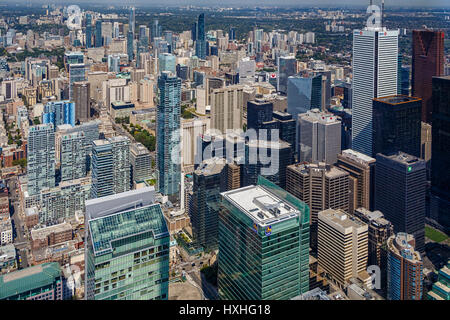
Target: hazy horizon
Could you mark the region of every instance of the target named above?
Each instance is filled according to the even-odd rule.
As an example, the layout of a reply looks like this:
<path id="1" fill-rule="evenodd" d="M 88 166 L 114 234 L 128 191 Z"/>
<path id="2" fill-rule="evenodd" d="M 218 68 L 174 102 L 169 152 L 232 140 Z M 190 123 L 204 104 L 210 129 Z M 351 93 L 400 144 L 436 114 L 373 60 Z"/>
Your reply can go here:
<path id="1" fill-rule="evenodd" d="M 284 0 L 280 1 L 268 0 L 247 0 L 244 5 L 242 0 L 162 0 L 98 0 L 94 3 L 90 0 L 75 0 L 71 1 L 53 0 L 16 0 L 13 4 L 57 4 L 62 5 L 79 4 L 99 5 L 103 3 L 111 5 L 120 6 L 134 5 L 144 7 L 158 7 L 177 6 L 179 7 L 189 5 L 208 7 L 256 7 L 268 6 L 279 7 L 330 7 L 334 8 L 341 7 L 350 7 L 348 6 L 360 7 L 367 6 L 370 0 L 343 0 L 339 1 L 325 0 Z M 422 7 L 437 8 L 450 7 L 450 1 L 446 0 L 386 0 L 385 5 L 387 9 L 391 8 L 406 7 Z M 12 7 L 11 1 L 0 0 L 0 4 L 10 4 Z M 381 0 L 373 0 L 374 4 L 381 3 Z"/>

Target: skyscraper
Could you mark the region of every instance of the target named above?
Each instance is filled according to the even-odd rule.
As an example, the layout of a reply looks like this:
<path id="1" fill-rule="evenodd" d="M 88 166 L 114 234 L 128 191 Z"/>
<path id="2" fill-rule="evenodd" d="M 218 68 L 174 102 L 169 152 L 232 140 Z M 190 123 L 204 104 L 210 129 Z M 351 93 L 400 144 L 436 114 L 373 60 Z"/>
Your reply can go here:
<path id="1" fill-rule="evenodd" d="M 134 37 L 135 33 L 135 9 L 134 7 L 130 7 L 129 12 L 129 30 L 131 30 L 133 34 Z"/>
<path id="2" fill-rule="evenodd" d="M 296 119 L 298 115 L 313 109 L 318 109 L 324 112 L 324 106 L 322 103 L 322 75 L 317 75 L 306 77 L 298 76 L 292 76 L 287 79 L 287 97 L 288 103 L 287 112 L 293 115 L 293 118 Z"/>
<path id="3" fill-rule="evenodd" d="M 288 166 L 292 164 L 293 159 L 291 146 L 289 143 L 279 140 L 249 140 L 245 145 L 245 162 L 243 168 L 243 186 L 247 186 L 256 184 L 260 175 L 279 186 L 282 188 L 286 188 L 286 170 Z"/>
<path id="4" fill-rule="evenodd" d="M 360 273 L 366 271 L 368 252 L 368 225 L 356 218 L 350 216 L 341 210 L 328 209 L 318 213 L 318 263 L 333 280 L 342 287 L 346 286 L 348 280 L 353 277 L 358 277 Z"/>
<path id="5" fill-rule="evenodd" d="M 130 188 L 130 171 L 129 150 L 130 142 L 128 138 L 124 136 L 117 136 L 104 140 L 97 140 L 93 142 L 92 169 L 92 181 L 91 198 L 97 198 L 128 191 Z"/>
<path id="6" fill-rule="evenodd" d="M 396 95 L 397 91 L 398 40 L 398 30 L 390 31 L 383 27 L 367 27 L 362 30 L 355 30 L 353 33 L 353 88 L 352 92 L 353 96 L 352 101 L 352 147 L 354 150 L 370 156 L 372 155 L 372 99 L 385 96 Z"/>
<path id="7" fill-rule="evenodd" d="M 299 161 L 314 162 L 320 161 L 329 164 L 333 164 L 336 162 L 338 153 L 341 151 L 341 124 L 337 117 L 329 113 L 321 112 L 317 109 L 314 109 L 298 116 L 298 136 L 297 140 L 298 144 L 298 157 Z"/>
<path id="8" fill-rule="evenodd" d="M 213 249 L 218 249 L 218 220 L 220 201 L 220 193 L 226 191 L 226 167 L 225 162 L 216 158 L 212 158 L 203 162 L 194 172 L 193 179 L 192 209 L 190 215 L 192 223 L 192 229 L 194 240 L 204 248 Z"/>
<path id="9" fill-rule="evenodd" d="M 97 20 L 95 24 L 95 47 L 102 47 L 103 43 L 102 34 L 102 22 L 101 20 Z"/>
<path id="10" fill-rule="evenodd" d="M 394 232 L 405 232 L 414 235 L 416 242 L 416 250 L 423 253 L 425 242 L 425 211 L 426 177 L 426 164 L 424 160 L 401 152 L 389 156 L 381 154 L 377 154 L 376 159 L 374 205 L 374 209 L 382 211 L 387 220 L 391 221 L 394 226 Z"/>
<path id="11" fill-rule="evenodd" d="M 55 138 L 53 124 L 49 123 L 29 127 L 27 146 L 27 163 L 28 195 L 34 195 L 38 194 L 42 189 L 49 188 L 53 188 L 55 185 Z"/>
<path id="12" fill-rule="evenodd" d="M 432 103 L 432 80 L 433 76 L 443 76 L 445 60 L 444 55 L 444 31 L 420 30 L 413 30 L 412 37 L 412 95 L 416 97 L 422 98 L 422 121 L 430 123 L 432 119 L 432 112 L 433 108 Z"/>
<path id="13" fill-rule="evenodd" d="M 181 161 L 180 141 L 181 85 L 181 80 L 169 72 L 165 71 L 158 77 L 159 100 L 157 108 L 157 121 L 156 125 L 157 137 L 156 147 L 157 161 L 158 185 L 158 191 L 164 195 L 169 196 L 169 199 L 176 201 L 180 199 Z"/>
<path id="14" fill-rule="evenodd" d="M 93 34 L 92 31 L 92 15 L 87 13 L 85 17 L 86 17 L 86 48 L 91 48 L 92 46 L 92 38 Z"/>
<path id="15" fill-rule="evenodd" d="M 450 89 L 450 76 L 438 77 L 433 78 L 433 109 L 432 118 L 433 122 L 432 129 L 432 147 L 431 170 L 431 183 L 432 187 L 431 208 L 431 216 L 448 230 L 450 227 L 450 170 L 448 170 L 448 165 L 450 157 L 450 107 L 449 103 Z"/>
<path id="16" fill-rule="evenodd" d="M 83 63 L 77 63 L 75 64 L 69 64 L 69 99 L 73 100 L 73 83 L 78 82 L 86 81 L 86 65 Z"/>
<path id="17" fill-rule="evenodd" d="M 175 55 L 168 53 L 163 53 L 158 56 L 158 59 L 159 65 L 158 69 L 160 73 L 164 71 L 168 71 L 172 73 L 176 74 L 176 59 Z"/>
<path id="18" fill-rule="evenodd" d="M 381 275 L 381 290 L 386 290 L 387 251 L 387 241 L 393 234 L 393 226 L 391 222 L 385 219 L 383 213 L 379 211 L 370 211 L 362 207 L 355 210 L 352 215 L 368 225 L 368 265 L 375 265 L 380 267 Z"/>
<path id="19" fill-rule="evenodd" d="M 127 34 L 127 50 L 128 60 L 131 61 L 134 59 L 134 35 L 132 31 L 130 29 Z"/>
<path id="20" fill-rule="evenodd" d="M 73 82 L 73 99 L 75 103 L 75 121 L 85 122 L 89 120 L 90 116 L 90 83 L 86 81 L 80 82 Z"/>
<path id="21" fill-rule="evenodd" d="M 155 203 L 154 189 L 150 187 L 126 192 L 98 199 L 86 201 L 86 225 L 85 276 L 86 300 L 168 300 L 169 260 L 169 253 L 170 237 L 160 205 Z"/>
<path id="22" fill-rule="evenodd" d="M 71 126 L 75 126 L 75 118 L 76 108 L 75 103 L 68 100 L 62 101 L 51 101 L 47 103 L 44 107 L 44 111 L 42 115 L 42 122 L 45 124 L 52 123 L 54 129 L 57 126 L 64 124 L 70 124 Z"/>
<path id="23" fill-rule="evenodd" d="M 348 213 L 349 201 L 349 174 L 345 171 L 333 166 L 329 166 L 324 163 L 317 164 L 294 164 L 287 167 L 286 174 L 286 190 L 300 200 L 305 202 L 309 206 L 311 215 L 311 246 L 315 251 L 317 248 L 317 229 L 318 213 L 329 208 L 336 209 L 341 209 Z"/>
<path id="24" fill-rule="evenodd" d="M 349 213 L 352 214 L 358 208 L 362 208 L 369 209 L 373 208 L 373 204 L 374 172 L 376 160 L 361 153 L 355 151 L 351 149 L 341 151 L 343 152 L 337 156 L 337 167 L 349 173 Z"/>
<path id="25" fill-rule="evenodd" d="M 243 125 L 243 86 L 239 85 L 234 85 L 221 88 L 215 89 L 214 88 L 210 94 L 211 112 L 211 128 L 219 130 L 224 133 L 229 129 L 242 129 Z"/>
<path id="26" fill-rule="evenodd" d="M 150 178 L 151 176 L 152 161 L 150 153 L 146 147 L 140 143 L 133 143 L 130 147 L 130 160 L 132 179 L 131 183 L 136 182 L 136 183 L 145 181 L 145 180 Z"/>
<path id="27" fill-rule="evenodd" d="M 309 290 L 308 252 L 309 248 L 309 209 L 304 203 L 293 197 L 284 190 L 276 186 L 263 178 L 259 178 L 257 186 L 250 186 L 222 193 L 222 203 L 219 215 L 219 247 L 218 270 L 218 287 L 220 298 L 224 300 L 279 300 L 290 299 Z"/>
<path id="28" fill-rule="evenodd" d="M 297 59 L 293 56 L 279 56 L 277 62 L 278 67 L 277 84 L 277 91 L 283 94 L 288 94 L 288 78 L 296 74 L 297 72 Z M 289 110 L 288 112 L 292 114 Z"/>
<path id="29" fill-rule="evenodd" d="M 374 156 L 378 153 L 382 153 L 388 155 L 400 151 L 419 157 L 421 153 L 421 113 L 422 103 L 421 99 L 407 96 L 398 95 L 386 97 L 376 98 L 373 101 L 373 120 L 372 135 L 373 151 L 372 155 Z"/>
<path id="30" fill-rule="evenodd" d="M 419 252 L 415 250 L 415 240 L 413 236 L 409 234 L 401 232 L 396 235 L 392 235 L 388 240 L 387 245 L 388 252 L 387 263 L 387 296 L 388 300 L 422 300 L 423 288 L 424 268 L 421 256 Z"/>
<path id="31" fill-rule="evenodd" d="M 205 17 L 204 13 L 203 13 L 199 15 L 198 19 L 196 37 L 196 56 L 200 59 L 206 59 L 206 42 L 205 21 Z"/>
<path id="32" fill-rule="evenodd" d="M 86 139 L 84 132 L 73 132 L 75 133 L 65 134 L 61 137 L 60 147 L 61 171 L 61 181 L 67 181 L 81 178 L 86 176 Z"/>

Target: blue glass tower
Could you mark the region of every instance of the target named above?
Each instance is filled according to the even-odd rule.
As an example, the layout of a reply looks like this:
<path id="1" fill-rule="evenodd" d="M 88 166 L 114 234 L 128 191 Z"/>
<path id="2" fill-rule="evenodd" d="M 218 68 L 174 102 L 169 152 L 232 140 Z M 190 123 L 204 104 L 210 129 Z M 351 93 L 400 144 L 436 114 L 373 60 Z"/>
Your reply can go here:
<path id="1" fill-rule="evenodd" d="M 131 61 L 133 60 L 134 52 L 134 40 L 133 33 L 130 29 L 127 34 L 127 48 L 128 60 Z"/>
<path id="2" fill-rule="evenodd" d="M 171 72 L 163 71 L 158 79 L 159 99 L 159 103 L 157 109 L 157 156 L 158 188 L 159 192 L 175 201 L 179 199 L 181 172 L 180 157 L 181 157 L 179 145 L 180 135 L 180 116 L 181 108 L 180 104 L 181 98 L 181 79 L 170 73 Z"/>
<path id="3" fill-rule="evenodd" d="M 95 47 L 102 47 L 102 22 L 101 20 L 97 20 L 95 26 Z"/>
<path id="4" fill-rule="evenodd" d="M 92 46 L 92 15 L 90 14 L 86 14 L 86 48 L 91 48 Z"/>
<path id="5" fill-rule="evenodd" d="M 205 17 L 203 13 L 199 15 L 198 19 L 196 37 L 196 56 L 201 59 L 206 59 L 206 43 L 205 22 Z"/>

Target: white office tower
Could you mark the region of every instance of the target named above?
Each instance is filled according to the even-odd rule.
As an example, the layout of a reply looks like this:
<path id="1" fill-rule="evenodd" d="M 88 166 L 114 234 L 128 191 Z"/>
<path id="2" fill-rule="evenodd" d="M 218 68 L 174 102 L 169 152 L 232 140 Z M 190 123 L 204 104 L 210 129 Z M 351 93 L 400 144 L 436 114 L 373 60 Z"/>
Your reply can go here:
<path id="1" fill-rule="evenodd" d="M 352 149 L 372 157 L 372 99 L 380 97 L 389 96 L 397 94 L 397 74 L 398 52 L 398 30 L 390 31 L 380 25 L 373 27 L 367 27 L 362 30 L 354 30 L 353 35 L 353 88 L 352 92 L 353 96 L 352 123 Z"/>

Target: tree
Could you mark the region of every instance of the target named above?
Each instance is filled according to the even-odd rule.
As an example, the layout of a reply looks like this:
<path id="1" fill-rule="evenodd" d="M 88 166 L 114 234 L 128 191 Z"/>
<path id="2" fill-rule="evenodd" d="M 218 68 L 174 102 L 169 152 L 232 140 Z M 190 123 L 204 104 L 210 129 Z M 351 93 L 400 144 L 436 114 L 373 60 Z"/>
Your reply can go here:
<path id="1" fill-rule="evenodd" d="M 33 124 L 35 125 L 39 125 L 40 124 L 40 120 L 39 117 L 35 117 L 33 120 Z"/>
<path id="2" fill-rule="evenodd" d="M 25 168 L 27 164 L 27 159 L 25 158 L 17 160 L 13 160 L 13 164 L 14 166 L 19 165 L 22 167 L 20 168 Z"/>

